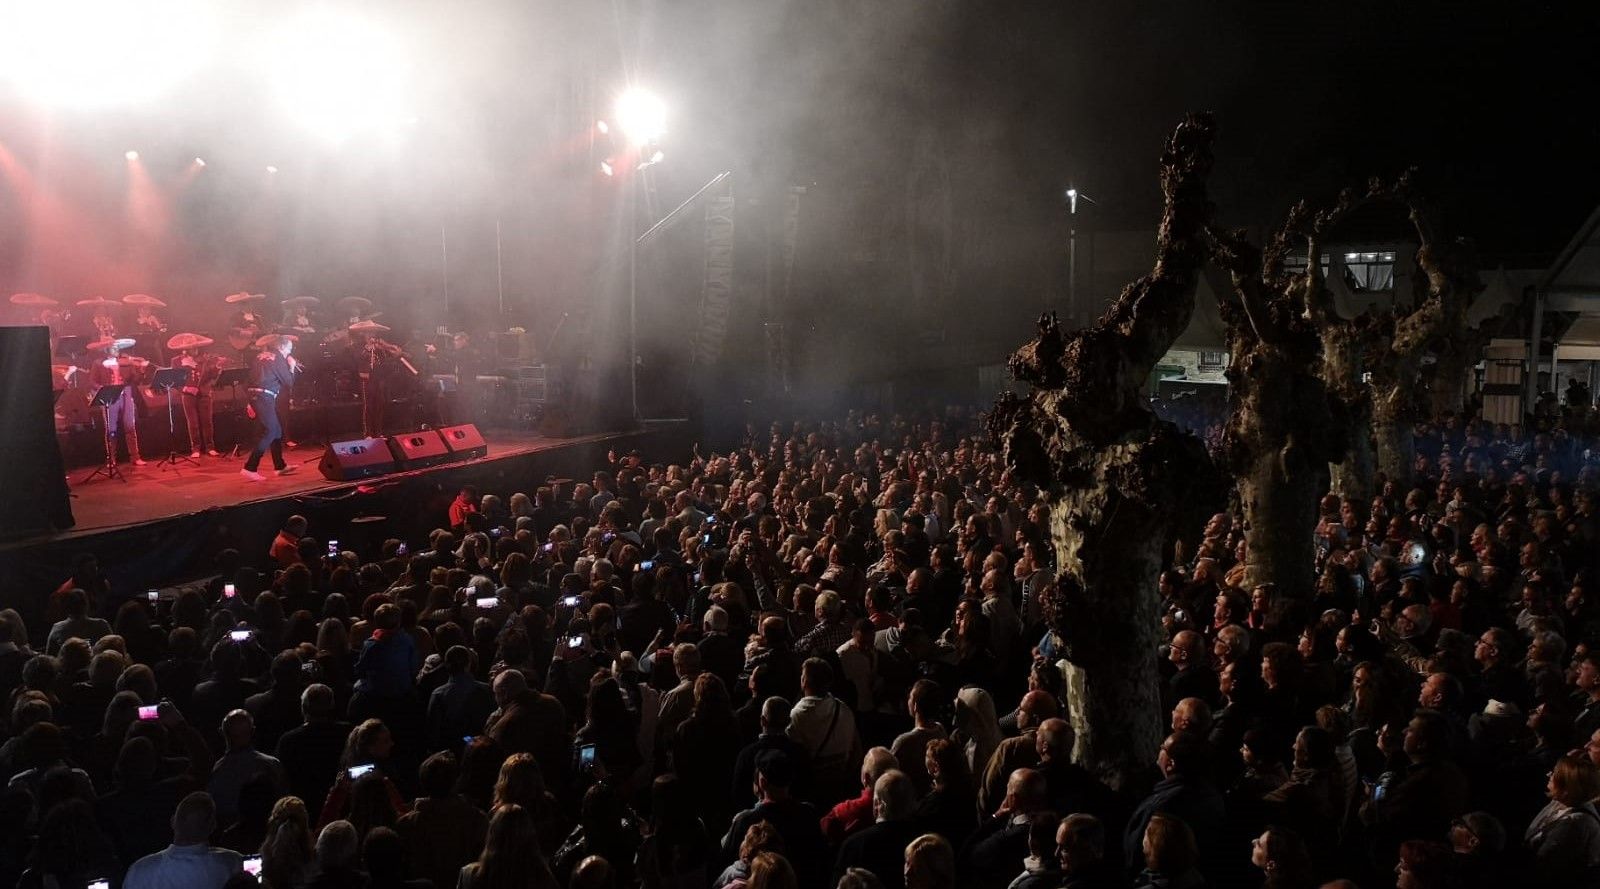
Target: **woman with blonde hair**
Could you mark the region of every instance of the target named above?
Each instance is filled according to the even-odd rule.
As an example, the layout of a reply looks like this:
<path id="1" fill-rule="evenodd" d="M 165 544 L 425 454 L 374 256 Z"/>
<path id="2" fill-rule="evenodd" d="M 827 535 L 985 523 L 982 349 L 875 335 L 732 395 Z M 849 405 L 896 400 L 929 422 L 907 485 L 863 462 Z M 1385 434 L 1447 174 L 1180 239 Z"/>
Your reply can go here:
<path id="1" fill-rule="evenodd" d="M 750 825 L 740 845 L 738 859 L 726 868 L 713 884 L 713 889 L 746 889 L 752 863 L 755 857 L 764 852 L 783 853 L 785 849 L 783 838 L 769 821 L 761 820 Z"/>
<path id="2" fill-rule="evenodd" d="M 305 883 L 314 869 L 314 845 L 310 828 L 308 811 L 304 802 L 298 797 L 288 796 L 279 799 L 272 809 L 260 851 L 262 862 L 261 876 L 262 884 L 270 889 L 293 889 Z"/>
<path id="3" fill-rule="evenodd" d="M 750 866 L 750 875 L 746 882 L 747 889 L 798 889 L 798 881 L 795 871 L 784 856 L 774 852 L 759 852 L 753 859 Z"/>
<path id="4" fill-rule="evenodd" d="M 919 836 L 906 847 L 904 855 L 904 884 L 907 889 L 954 889 L 956 880 L 954 849 L 944 837 L 932 833 Z"/>
<path id="5" fill-rule="evenodd" d="M 493 791 L 491 812 L 506 806 L 517 805 L 527 810 L 534 820 L 544 854 L 551 856 L 570 827 L 570 820 L 564 817 L 554 796 L 547 789 L 541 768 L 530 753 L 516 753 L 506 758 L 502 764 Z"/>
<path id="6" fill-rule="evenodd" d="M 539 847 L 537 832 L 532 815 L 523 807 L 512 804 L 496 809 L 490 821 L 484 848 L 477 861 L 462 867 L 457 885 L 458 889 L 557 889 L 557 884 Z"/>

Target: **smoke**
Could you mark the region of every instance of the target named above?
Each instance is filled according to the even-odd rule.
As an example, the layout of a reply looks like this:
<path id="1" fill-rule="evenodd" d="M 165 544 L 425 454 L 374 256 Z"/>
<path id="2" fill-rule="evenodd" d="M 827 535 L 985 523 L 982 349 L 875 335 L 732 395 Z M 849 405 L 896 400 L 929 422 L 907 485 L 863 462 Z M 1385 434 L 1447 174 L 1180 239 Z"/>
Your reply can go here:
<path id="1" fill-rule="evenodd" d="M 153 292 L 196 327 L 215 327 L 224 315 L 221 296 L 244 288 L 273 298 L 369 296 L 402 328 L 526 326 L 553 347 L 588 354 L 594 375 L 626 362 L 626 243 L 725 169 L 737 202 L 736 290 L 724 371 L 712 379 L 733 400 L 770 395 L 771 331 L 782 330 L 794 385 L 840 392 L 861 381 L 916 380 L 944 368 L 998 362 L 1040 311 L 1060 307 L 1066 288 L 1067 186 L 1093 198 L 1075 221 L 1081 232 L 1146 230 L 1158 216 L 1155 158 L 1165 134 L 1185 110 L 1215 109 L 1221 123 L 1214 191 L 1225 221 L 1243 226 L 1276 219 L 1289 202 L 1414 162 L 1440 161 L 1454 195 L 1492 194 L 1503 209 L 1560 192 L 1555 225 L 1594 198 L 1593 174 L 1564 190 L 1512 145 L 1538 111 L 1571 102 L 1584 76 L 1532 86 L 1522 64 L 1496 82 L 1473 66 L 1497 34 L 1516 52 L 1541 31 L 1563 47 L 1593 32 L 1552 11 L 1438 18 L 1439 3 L 1347 5 L 929 0 L 596 0 L 351 1 L 332 5 L 382 25 L 407 49 L 402 77 L 416 119 L 328 140 L 278 100 L 267 36 L 311 3 L 223 2 L 222 38 L 204 66 L 155 101 L 91 113 L 35 104 L 8 90 L 0 101 L 0 292 L 39 291 L 63 300 Z M 697 206 L 640 256 L 639 340 L 657 389 L 680 386 L 696 327 L 705 248 Z M 652 88 L 669 108 L 662 162 L 633 177 L 601 175 L 599 165 L 624 150 L 594 126 L 628 82 Z M 1554 139 L 1558 158 L 1580 157 L 1597 146 L 1593 123 Z M 126 150 L 138 149 L 147 183 L 144 214 L 134 212 Z M 784 213 L 801 186 L 792 266 L 785 268 Z M 1542 54 L 1569 74 L 1592 66 L 1592 52 Z M 639 183 L 637 212 L 629 214 L 629 182 Z"/>

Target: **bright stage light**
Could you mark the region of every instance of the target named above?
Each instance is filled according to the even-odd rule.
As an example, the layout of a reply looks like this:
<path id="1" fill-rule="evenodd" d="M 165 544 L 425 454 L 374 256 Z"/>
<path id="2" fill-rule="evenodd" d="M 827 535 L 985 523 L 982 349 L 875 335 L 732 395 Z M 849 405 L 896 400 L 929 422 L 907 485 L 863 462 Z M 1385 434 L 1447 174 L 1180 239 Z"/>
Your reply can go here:
<path id="1" fill-rule="evenodd" d="M 212 0 L 8 0 L 0 3 L 0 32 L 4 43 L 0 56 L 0 75 L 29 100 L 56 107 L 90 109 L 141 104 L 159 96 L 184 76 L 205 62 L 216 44 L 216 3 Z"/>
<path id="2" fill-rule="evenodd" d="M 609 134 L 610 130 L 608 123 L 604 120 L 599 120 L 596 124 L 596 129 L 601 135 L 605 135 Z"/>
<path id="3" fill-rule="evenodd" d="M 647 91 L 637 88 L 631 88 L 617 98 L 615 110 L 615 122 L 632 144 L 644 145 L 658 138 L 665 132 L 666 110 L 660 98 Z"/>
<path id="4" fill-rule="evenodd" d="M 279 168 L 269 164 L 266 168 L 266 172 L 269 174 L 275 174 L 279 172 Z"/>
<path id="5" fill-rule="evenodd" d="M 600 165 L 600 170 L 604 175 L 609 177 L 614 176 L 614 167 L 608 159 L 607 161 L 602 161 Z"/>
<path id="6" fill-rule="evenodd" d="M 140 155 L 136 150 L 127 150 L 124 155 L 128 161 L 135 161 L 139 159 Z"/>
<path id="7" fill-rule="evenodd" d="M 203 159 L 199 157 L 195 157 L 193 163 L 197 166 L 201 167 L 205 167 L 206 163 Z"/>
<path id="8" fill-rule="evenodd" d="M 380 25 L 355 15 L 330 9 L 315 9 L 294 19 L 280 33 L 263 62 L 274 72 L 272 78 L 280 104 L 306 128 L 337 143 L 364 132 L 393 133 L 395 129 L 415 119 L 410 98 L 409 71 L 411 67 L 403 41 Z"/>

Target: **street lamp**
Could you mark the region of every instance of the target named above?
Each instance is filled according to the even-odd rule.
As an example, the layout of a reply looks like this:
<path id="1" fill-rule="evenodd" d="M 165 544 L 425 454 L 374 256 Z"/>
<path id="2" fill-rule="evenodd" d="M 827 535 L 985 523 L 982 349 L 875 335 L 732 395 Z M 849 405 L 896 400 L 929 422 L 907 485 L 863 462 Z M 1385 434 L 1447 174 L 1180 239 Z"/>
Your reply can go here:
<path id="1" fill-rule="evenodd" d="M 1068 318 L 1077 323 L 1078 308 L 1076 282 L 1076 238 L 1078 203 L 1080 199 L 1091 204 L 1097 203 L 1074 187 L 1068 187 L 1064 193 L 1069 203 L 1069 281 Z"/>

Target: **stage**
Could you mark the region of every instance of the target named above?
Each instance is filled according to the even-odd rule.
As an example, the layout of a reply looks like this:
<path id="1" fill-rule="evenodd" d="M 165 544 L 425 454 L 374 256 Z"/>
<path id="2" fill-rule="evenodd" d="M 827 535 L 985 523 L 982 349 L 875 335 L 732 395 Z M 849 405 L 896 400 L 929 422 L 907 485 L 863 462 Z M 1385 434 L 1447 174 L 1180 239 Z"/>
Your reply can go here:
<path id="1" fill-rule="evenodd" d="M 435 475 L 444 470 L 462 471 L 590 444 L 629 436 L 622 434 L 604 434 L 567 438 L 530 433 L 485 430 L 483 434 L 488 445 L 487 457 L 355 482 L 330 482 L 319 473 L 317 465 L 325 449 L 322 445 L 305 445 L 285 452 L 285 461 L 297 472 L 280 478 L 272 473 L 270 458 L 264 458 L 261 470 L 267 481 L 254 483 L 240 476 L 245 456 L 200 457 L 194 465 L 186 461 L 158 466 L 154 458 L 143 468 L 122 462 L 123 481 L 101 477 L 86 481 L 94 470 L 78 468 L 68 476 L 76 525 L 62 536 L 82 536 L 224 506 L 235 508 L 284 498 L 345 496 L 353 488 L 397 483 L 413 476 Z"/>
<path id="2" fill-rule="evenodd" d="M 21 610 L 33 635 L 49 629 L 40 625 L 44 598 L 69 576 L 72 558 L 83 551 L 99 556 L 118 599 L 214 573 L 214 556 L 225 548 L 238 548 L 249 562 L 266 568 L 266 550 L 283 521 L 293 513 L 308 517 L 311 537 L 339 539 L 343 549 L 356 549 L 369 559 L 383 540 L 394 537 L 418 540 L 445 523 L 448 505 L 463 484 L 474 484 L 484 493 L 532 492 L 549 476 L 587 481 L 594 470 L 605 466 L 607 450 L 638 450 L 648 463 L 687 460 L 693 438 L 684 422 L 651 423 L 641 430 L 568 437 L 486 430 L 487 457 L 349 482 L 329 482 L 317 470 L 323 448 L 307 446 L 286 452 L 286 462 L 299 468 L 295 474 L 254 483 L 239 476 L 243 458 L 201 458 L 199 467 L 180 462 L 176 468 L 121 465 L 126 480 L 98 478 L 85 483 L 90 469 L 75 469 L 70 476 L 75 527 L 64 531 L 0 544 L 0 606 Z"/>

